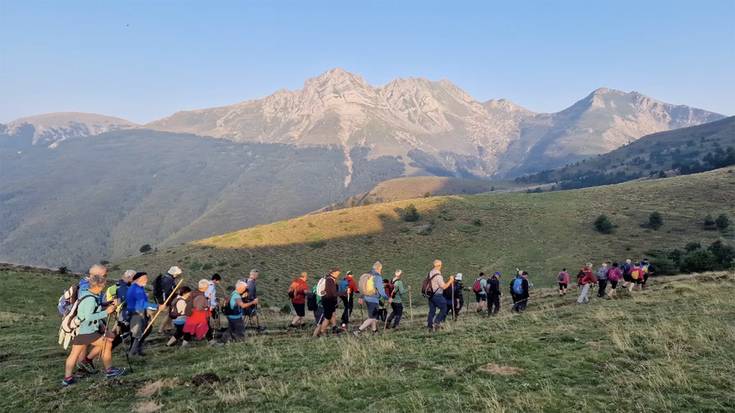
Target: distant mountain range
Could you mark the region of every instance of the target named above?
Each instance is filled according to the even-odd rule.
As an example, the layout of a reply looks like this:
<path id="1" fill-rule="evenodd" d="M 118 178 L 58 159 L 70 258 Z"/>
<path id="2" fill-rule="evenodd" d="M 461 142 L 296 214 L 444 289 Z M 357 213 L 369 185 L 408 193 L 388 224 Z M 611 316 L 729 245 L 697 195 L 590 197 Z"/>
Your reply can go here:
<path id="1" fill-rule="evenodd" d="M 371 157 L 392 156 L 402 161 L 407 175 L 435 175 L 469 177 L 510 177 L 560 166 L 594 155 L 608 152 L 648 134 L 720 120 L 723 115 L 686 106 L 663 103 L 635 92 L 624 92 L 603 88 L 598 89 L 566 109 L 553 114 L 535 113 L 504 99 L 479 102 L 448 80 L 434 81 L 418 78 L 396 79 L 381 87 L 373 87 L 359 76 L 338 68 L 306 81 L 302 89 L 294 91 L 282 90 L 264 98 L 221 107 L 178 112 L 168 117 L 141 126 L 116 118 L 85 114 L 54 114 L 20 119 L 9 124 L 5 133 L 12 136 L 22 133 L 35 144 L 53 145 L 66 139 L 133 127 L 227 139 L 237 142 L 273 143 L 303 146 L 335 146 L 343 149 L 345 167 L 352 172 L 351 149 L 359 147 L 369 149 Z M 349 186 L 349 174 L 345 179 L 345 186 Z"/>
<path id="2" fill-rule="evenodd" d="M 143 243 L 161 247 L 304 214 L 370 191 L 381 182 L 393 178 L 428 175 L 467 178 L 509 178 L 557 167 L 616 149 L 647 134 L 710 122 L 724 117 L 713 112 L 659 102 L 638 93 L 599 89 L 559 113 L 537 114 L 504 99 L 479 102 L 447 80 L 433 81 L 418 78 L 398 79 L 376 88 L 360 77 L 338 68 L 306 81 L 302 90 L 277 92 L 264 98 L 222 107 L 180 112 L 144 125 L 109 116 L 80 113 L 55 113 L 18 119 L 0 127 L 0 261 L 51 266 L 67 265 L 76 269 L 101 259 L 116 259 L 136 252 Z M 459 184 L 441 185 L 442 194 L 454 188 L 471 191 L 483 186 Z"/>

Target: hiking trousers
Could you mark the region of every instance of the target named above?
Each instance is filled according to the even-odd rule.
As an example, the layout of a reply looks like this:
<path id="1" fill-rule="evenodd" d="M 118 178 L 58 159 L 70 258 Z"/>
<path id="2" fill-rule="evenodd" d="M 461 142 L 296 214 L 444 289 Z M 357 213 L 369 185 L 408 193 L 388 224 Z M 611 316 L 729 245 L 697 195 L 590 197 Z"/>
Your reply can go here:
<path id="1" fill-rule="evenodd" d="M 447 303 L 444 297 L 440 294 L 434 294 L 428 301 L 429 307 L 429 311 L 427 319 L 427 325 L 429 329 L 444 322 L 447 314 Z M 436 314 L 436 309 L 440 310 L 438 314 Z"/>
<path id="2" fill-rule="evenodd" d="M 227 317 L 228 323 L 228 334 L 224 335 L 224 340 L 227 341 L 228 339 L 234 341 L 238 341 L 242 340 L 246 338 L 246 333 L 244 320 L 242 317 L 236 318 L 231 318 Z"/>
<path id="3" fill-rule="evenodd" d="M 392 311 L 388 317 L 386 323 L 387 327 L 391 328 L 391 322 L 393 322 L 392 328 L 396 328 L 399 324 L 402 317 L 403 307 L 402 303 L 391 303 Z"/>
<path id="4" fill-rule="evenodd" d="M 589 302 L 589 298 L 590 284 L 585 284 L 582 288 L 581 292 L 577 300 L 578 305 L 579 304 L 587 303 Z"/>
<path id="5" fill-rule="evenodd" d="M 351 316 L 353 309 L 353 294 L 350 294 L 349 297 L 340 297 L 344 307 L 343 312 L 341 316 L 341 323 L 346 325 L 349 324 L 349 320 Z"/>
<path id="6" fill-rule="evenodd" d="M 605 291 L 607 286 L 608 280 L 606 279 L 598 279 L 598 297 L 602 298 L 605 297 Z"/>
<path id="7" fill-rule="evenodd" d="M 491 295 L 489 296 L 488 297 L 488 315 L 492 315 L 497 314 L 500 309 L 500 295 Z"/>

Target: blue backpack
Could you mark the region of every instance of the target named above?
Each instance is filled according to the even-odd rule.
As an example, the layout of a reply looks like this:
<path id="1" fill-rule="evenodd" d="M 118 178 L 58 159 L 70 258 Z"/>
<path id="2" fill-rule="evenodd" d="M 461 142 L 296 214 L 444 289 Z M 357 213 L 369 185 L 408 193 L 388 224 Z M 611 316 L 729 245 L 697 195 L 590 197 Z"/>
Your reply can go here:
<path id="1" fill-rule="evenodd" d="M 519 278 L 514 279 L 512 287 L 514 293 L 518 295 L 524 294 L 523 293 L 523 279 L 519 277 Z"/>
<path id="2" fill-rule="evenodd" d="M 346 293 L 347 290 L 349 286 L 349 283 L 347 279 L 343 279 L 339 281 L 338 286 L 338 292 L 341 293 Z"/>

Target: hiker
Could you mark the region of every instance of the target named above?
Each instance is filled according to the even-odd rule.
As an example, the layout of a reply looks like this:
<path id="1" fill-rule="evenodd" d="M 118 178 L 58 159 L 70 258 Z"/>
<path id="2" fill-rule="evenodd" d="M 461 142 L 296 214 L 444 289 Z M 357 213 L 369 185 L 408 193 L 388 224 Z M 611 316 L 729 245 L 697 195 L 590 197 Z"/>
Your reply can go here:
<path id="1" fill-rule="evenodd" d="M 256 269 L 252 269 L 247 280 L 248 292 L 246 300 L 248 301 L 253 301 L 258 298 L 257 293 L 257 280 L 259 276 L 259 271 Z M 262 331 L 259 322 L 257 307 L 257 303 L 254 305 L 249 307 L 244 310 L 243 314 L 248 317 L 248 325 L 252 324 L 252 318 L 255 317 L 256 319 L 256 327 L 258 331 Z"/>
<path id="2" fill-rule="evenodd" d="M 386 307 L 389 303 L 388 302 L 393 291 L 393 287 L 390 280 L 383 278 L 383 284 L 384 290 L 388 299 L 383 299 L 382 296 L 379 300 L 378 317 L 376 318 L 380 321 L 385 322 L 388 316 L 388 311 Z"/>
<path id="3" fill-rule="evenodd" d="M 611 298 L 615 297 L 616 290 L 618 283 L 622 277 L 622 272 L 617 262 L 614 262 L 608 272 L 607 277 L 608 275 L 608 280 L 610 284 L 610 291 L 607 295 Z"/>
<path id="4" fill-rule="evenodd" d="M 177 266 L 172 266 L 165 274 L 157 276 L 154 281 L 153 290 L 154 298 L 156 302 L 161 309 L 162 312 L 166 312 L 169 310 L 163 305 L 171 295 L 176 284 L 176 278 L 182 274 L 182 270 Z M 172 326 L 172 319 L 168 318 L 160 325 L 159 333 L 163 335 L 166 330 L 170 330 Z"/>
<path id="5" fill-rule="evenodd" d="M 382 269 L 382 264 L 379 260 L 373 264 L 371 271 L 360 276 L 360 282 L 358 287 L 361 294 L 358 304 L 362 306 L 364 302 L 367 307 L 367 318 L 354 333 L 355 336 L 359 336 L 363 332 L 370 327 L 374 334 L 377 330 L 377 322 L 379 303 L 380 299 L 388 299 L 383 286 L 383 280 L 381 275 Z"/>
<path id="6" fill-rule="evenodd" d="M 488 315 L 493 315 L 497 314 L 500 309 L 500 301 L 501 295 L 500 282 L 501 272 L 495 272 L 486 283 L 486 291 L 488 310 Z"/>
<path id="7" fill-rule="evenodd" d="M 596 272 L 596 276 L 598 284 L 598 297 L 601 298 L 605 297 L 605 292 L 608 281 L 609 264 L 607 262 L 603 262 Z"/>
<path id="8" fill-rule="evenodd" d="M 323 309 L 321 303 L 321 297 L 317 293 L 318 281 L 312 288 L 310 292 L 307 295 L 307 300 L 306 298 L 307 305 L 307 309 L 313 313 L 315 326 L 320 324 L 323 312 Z"/>
<path id="9" fill-rule="evenodd" d="M 393 288 L 389 296 L 389 303 L 392 310 L 386 321 L 385 327 L 394 329 L 398 327 L 403 314 L 403 305 L 402 301 L 404 294 L 406 294 L 407 290 L 402 280 L 402 270 L 399 269 L 394 272 L 394 277 L 391 283 Z"/>
<path id="10" fill-rule="evenodd" d="M 309 288 L 307 282 L 308 275 L 307 272 L 301 272 L 300 276 L 293 280 L 288 289 L 288 295 L 295 313 L 293 318 L 288 327 L 290 328 L 303 326 L 304 322 L 306 302 L 306 297 L 309 292 Z"/>
<path id="11" fill-rule="evenodd" d="M 558 273 L 557 277 L 559 288 L 559 295 L 562 296 L 566 294 L 567 292 L 570 281 L 570 276 L 566 268 L 564 268 Z"/>
<path id="12" fill-rule="evenodd" d="M 318 337 L 328 332 L 329 326 L 336 327 L 336 313 L 339 296 L 337 285 L 341 272 L 340 267 L 333 267 L 323 279 L 319 281 L 319 286 L 317 290 L 317 294 L 321 295 L 321 302 L 323 309 L 321 320 L 317 325 L 313 333 L 313 337 Z"/>
<path id="13" fill-rule="evenodd" d="M 104 324 L 104 320 L 115 311 L 116 307 L 113 302 L 105 307 L 99 298 L 104 289 L 106 282 L 105 277 L 99 274 L 89 275 L 87 288 L 79 294 L 76 312 L 76 316 L 81 322 L 78 327 L 76 336 L 72 339 L 72 347 L 65 363 L 65 371 L 61 386 L 65 387 L 76 383 L 73 373 L 75 366 L 79 365 L 79 368 L 90 373 L 96 372 L 92 361 L 101 354 L 106 378 L 112 378 L 125 374 L 125 369 L 117 369 L 112 366 L 112 346 L 110 338 L 99 331 Z M 77 362 L 84 352 L 86 354 L 81 362 Z M 86 352 L 87 346 L 92 346 L 92 351 Z"/>
<path id="14" fill-rule="evenodd" d="M 208 332 L 210 311 L 209 306 L 210 302 L 205 293 L 209 287 L 209 280 L 205 279 L 201 279 L 198 283 L 198 289 L 191 292 L 187 304 L 188 306 L 186 310 L 187 318 L 185 322 L 183 332 L 192 336 L 198 340 L 204 339 Z M 181 346 L 187 346 L 189 341 L 184 341 Z"/>
<path id="15" fill-rule="evenodd" d="M 623 286 L 624 288 L 628 288 L 632 281 L 633 281 L 631 277 L 632 265 L 632 261 L 629 257 L 622 266 L 621 271 L 622 269 L 623 279 Z"/>
<path id="16" fill-rule="evenodd" d="M 475 294 L 476 302 L 476 312 L 479 313 L 483 311 L 487 308 L 487 295 L 486 291 L 487 283 L 487 279 L 485 276 L 484 272 L 480 272 L 479 276 L 475 280 L 473 284 L 472 289 Z"/>
<path id="17" fill-rule="evenodd" d="M 186 312 L 187 308 L 187 301 L 189 298 L 192 290 L 187 286 L 183 286 L 177 291 L 177 295 L 170 303 L 169 317 L 172 321 L 174 331 L 166 345 L 169 347 L 184 339 L 184 334 L 183 330 L 186 322 L 187 316 Z"/>
<path id="18" fill-rule="evenodd" d="M 343 304 L 343 312 L 341 318 L 341 326 L 343 330 L 347 329 L 354 305 L 354 294 L 359 292 L 357 284 L 354 280 L 352 271 L 347 271 L 346 276 L 339 281 L 339 292 L 345 294 L 339 296 Z"/>
<path id="19" fill-rule="evenodd" d="M 127 292 L 126 297 L 128 314 L 130 319 L 129 324 L 130 332 L 133 340 L 129 352 L 130 356 L 136 355 L 143 356 L 143 343 L 145 339 L 143 335 L 149 321 L 148 313 L 149 305 L 148 298 L 145 289 L 148 279 L 148 274 L 145 272 L 137 272 L 133 277 L 133 281 Z"/>
<path id="20" fill-rule="evenodd" d="M 628 285 L 628 292 L 632 292 L 635 286 L 638 286 L 639 290 L 641 290 L 644 276 L 643 270 L 639 262 L 635 262 L 632 266 L 630 272 L 630 277 L 631 281 Z"/>
<path id="21" fill-rule="evenodd" d="M 257 305 L 259 299 L 250 300 L 246 302 L 243 299 L 243 295 L 248 293 L 247 288 L 247 282 L 242 280 L 238 280 L 235 286 L 235 290 L 231 294 L 224 308 L 224 314 L 227 318 L 228 322 L 228 333 L 223 337 L 223 341 L 227 342 L 228 340 L 239 341 L 245 339 L 246 333 L 242 310 Z"/>
<path id="22" fill-rule="evenodd" d="M 463 295 L 462 290 L 463 288 L 462 283 L 463 273 L 457 273 L 454 278 L 455 281 L 450 289 L 445 289 L 443 293 L 444 297 L 447 302 L 448 310 L 455 319 L 457 318 L 463 306 Z"/>
<path id="23" fill-rule="evenodd" d="M 581 288 L 581 291 L 577 301 L 578 304 L 585 304 L 589 302 L 589 293 L 591 286 L 597 282 L 596 278 L 592 271 L 592 264 L 587 262 L 587 265 L 580 270 L 581 277 L 578 278 L 578 288 Z"/>
<path id="24" fill-rule="evenodd" d="M 217 292 L 217 287 L 220 283 L 222 278 L 217 272 L 211 276 L 211 280 L 209 282 L 208 287 L 204 294 L 209 302 L 210 315 L 208 320 L 209 326 L 208 332 L 206 337 L 210 344 L 215 344 L 214 334 L 215 330 L 215 322 L 219 320 L 219 313 L 218 308 L 219 308 L 216 294 Z"/>
<path id="25" fill-rule="evenodd" d="M 445 320 L 447 313 L 447 303 L 443 295 L 443 291 L 453 286 L 455 280 L 451 275 L 445 283 L 442 277 L 441 270 L 443 265 L 441 260 L 435 259 L 433 262 L 433 267 L 422 284 L 422 294 L 428 299 L 429 309 L 427 320 L 427 327 L 430 332 L 438 329 Z M 438 315 L 436 312 L 437 308 L 439 311 Z"/>
<path id="26" fill-rule="evenodd" d="M 651 275 L 652 276 L 655 270 L 654 271 L 654 266 L 651 264 L 647 258 L 644 258 L 644 259 L 641 264 L 641 265 L 643 272 L 643 279 L 641 285 L 641 289 L 646 288 L 647 282 L 647 281 Z"/>
<path id="27" fill-rule="evenodd" d="M 528 272 L 519 270 L 517 276 L 511 283 L 510 290 L 513 301 L 513 311 L 519 313 L 525 310 L 530 296 L 529 291 Z"/>

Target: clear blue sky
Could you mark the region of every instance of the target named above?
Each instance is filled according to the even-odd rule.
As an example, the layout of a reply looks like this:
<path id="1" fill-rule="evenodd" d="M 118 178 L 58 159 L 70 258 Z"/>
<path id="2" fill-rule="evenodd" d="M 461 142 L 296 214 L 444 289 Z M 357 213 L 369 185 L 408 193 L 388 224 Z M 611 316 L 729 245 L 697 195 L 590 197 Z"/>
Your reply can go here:
<path id="1" fill-rule="evenodd" d="M 480 100 L 505 97 L 536 111 L 558 111 L 600 86 L 637 91 L 668 102 L 692 105 L 732 115 L 735 110 L 735 1 L 485 1 L 481 2 L 381 1 L 289 1 L 234 2 L 214 1 L 60 1 L 0 0 L 0 123 L 31 114 L 56 111 L 82 111 L 104 113 L 143 123 L 179 110 L 227 104 L 267 95 L 280 88 L 299 89 L 305 79 L 337 66 L 362 75 L 370 84 L 381 85 L 395 77 L 419 76 L 434 79 L 449 79 Z"/>

